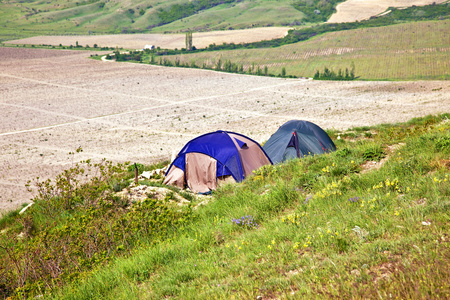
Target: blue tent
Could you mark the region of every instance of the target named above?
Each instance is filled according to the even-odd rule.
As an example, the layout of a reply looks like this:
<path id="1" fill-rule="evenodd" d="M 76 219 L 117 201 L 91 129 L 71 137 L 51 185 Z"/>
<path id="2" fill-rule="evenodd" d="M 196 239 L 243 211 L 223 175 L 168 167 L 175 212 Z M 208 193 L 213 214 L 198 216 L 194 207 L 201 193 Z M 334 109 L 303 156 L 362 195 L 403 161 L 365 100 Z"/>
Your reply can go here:
<path id="1" fill-rule="evenodd" d="M 300 158 L 306 155 L 313 154 L 320 154 L 331 151 L 335 151 L 336 149 L 335 145 L 331 139 L 325 131 L 315 124 L 307 121 L 297 120 L 291 120 L 282 125 L 269 139 L 264 145 L 263 148 L 274 164 L 280 163 L 293 158 Z"/>
<path id="2" fill-rule="evenodd" d="M 170 166 L 166 174 L 165 183 L 174 185 L 182 188 L 186 185 L 192 190 L 196 192 L 207 192 L 217 187 L 217 179 L 231 177 L 237 182 L 241 181 L 254 170 L 266 164 L 271 164 L 271 161 L 259 144 L 253 140 L 243 135 L 237 133 L 224 131 L 217 131 L 202 135 L 188 142 L 178 154 Z"/>

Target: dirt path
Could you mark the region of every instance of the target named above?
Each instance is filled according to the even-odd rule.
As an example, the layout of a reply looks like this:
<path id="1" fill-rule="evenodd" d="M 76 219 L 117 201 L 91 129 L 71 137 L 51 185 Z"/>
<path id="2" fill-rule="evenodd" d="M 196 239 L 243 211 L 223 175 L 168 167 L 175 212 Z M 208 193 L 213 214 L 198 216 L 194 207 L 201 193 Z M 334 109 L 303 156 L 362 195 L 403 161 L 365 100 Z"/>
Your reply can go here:
<path id="1" fill-rule="evenodd" d="M 328 23 L 339 23 L 359 21 L 363 20 L 368 19 L 372 16 L 378 15 L 386 11 L 390 7 L 401 7 L 420 6 L 429 5 L 433 3 L 440 4 L 449 0 L 348 0 L 336 6 L 336 13 L 332 15 L 328 21 Z"/>
<path id="2" fill-rule="evenodd" d="M 169 68 L 141 64 L 105 62 L 87 59 L 90 53 L 77 51 L 57 51 L 37 49 L 0 48 L 0 79 L 0 210 L 10 210 L 30 201 L 32 194 L 26 192 L 25 182 L 36 177 L 52 178 L 75 161 L 91 158 L 95 160 L 105 158 L 114 162 L 130 161 L 146 164 L 168 158 L 192 138 L 204 133 L 221 129 L 239 132 L 261 142 L 267 140 L 280 125 L 291 119 L 309 120 L 324 128 L 344 129 L 359 126 L 406 121 L 414 117 L 450 111 L 450 85 L 446 81 L 396 82 L 326 82 L 296 79 L 286 79 L 230 74 L 197 69 Z M 73 156 L 68 153 L 82 147 L 83 152 Z"/>

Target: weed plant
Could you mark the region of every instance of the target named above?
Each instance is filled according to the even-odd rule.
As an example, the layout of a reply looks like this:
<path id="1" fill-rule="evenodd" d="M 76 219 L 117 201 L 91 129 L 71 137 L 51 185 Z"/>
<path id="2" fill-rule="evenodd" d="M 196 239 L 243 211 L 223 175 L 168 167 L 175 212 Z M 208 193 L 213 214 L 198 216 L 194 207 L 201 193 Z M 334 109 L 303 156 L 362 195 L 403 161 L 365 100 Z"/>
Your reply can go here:
<path id="1" fill-rule="evenodd" d="M 29 277 L 24 281 L 15 280 L 15 289 L 10 288 L 6 280 L 1 281 L 4 294 L 16 297 L 44 295 L 48 298 L 83 299 L 157 299 L 170 297 L 178 299 L 243 298 L 337 298 L 341 299 L 358 298 L 443 299 L 450 297 L 449 207 L 450 203 L 449 114 L 411 120 L 405 124 L 383 125 L 352 131 L 354 136 L 345 136 L 339 132 L 329 132 L 338 150 L 332 153 L 292 160 L 275 166 L 266 166 L 256 171 L 242 183 L 225 185 L 215 192 L 207 205 L 185 211 L 179 207 L 173 210 L 162 203 L 148 203 L 173 216 L 160 225 L 161 213 L 139 207 L 128 209 L 121 219 L 136 226 L 118 226 L 120 236 L 132 234 L 137 227 L 139 232 L 125 243 L 116 243 L 102 262 L 80 270 L 77 276 L 52 281 L 51 287 L 40 291 L 46 279 L 37 279 L 32 286 Z M 109 212 L 96 205 L 92 216 L 61 209 L 60 218 L 65 214 L 76 215 L 75 228 L 89 217 L 98 230 L 82 237 L 87 240 L 105 236 L 103 232 L 111 232 L 112 226 L 101 227 L 100 223 L 116 224 L 113 219 L 105 219 Z M 92 241 L 81 248 L 63 242 L 71 237 L 60 235 L 59 243 L 71 250 L 91 249 L 92 257 L 98 257 L 103 253 L 94 249 Z M 26 249 L 40 233 L 30 233 L 30 238 L 24 240 L 14 239 L 15 248 Z M 32 251 L 19 250 L 16 257 L 25 263 Z M 20 273 L 11 265 L 10 269 L 2 268 L 2 276 Z M 169 231 L 140 229 L 152 223 Z M 4 246 L 1 255 L 3 267 L 9 255 Z M 54 234 L 64 230 L 62 224 L 58 224 L 49 232 Z M 56 252 L 49 260 L 56 261 L 66 257 Z M 383 165 L 368 170 L 368 160 Z M 30 214 L 18 218 L 22 225 Z M 31 217 L 40 213 L 33 207 Z M 46 261 L 39 252 L 35 257 Z"/>

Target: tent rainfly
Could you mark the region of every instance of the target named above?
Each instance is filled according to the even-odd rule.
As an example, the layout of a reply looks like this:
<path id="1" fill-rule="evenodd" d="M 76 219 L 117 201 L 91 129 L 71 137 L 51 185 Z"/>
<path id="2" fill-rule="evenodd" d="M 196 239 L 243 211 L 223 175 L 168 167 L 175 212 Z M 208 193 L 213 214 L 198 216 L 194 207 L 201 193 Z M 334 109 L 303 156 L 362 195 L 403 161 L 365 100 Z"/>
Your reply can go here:
<path id="1" fill-rule="evenodd" d="M 238 182 L 241 181 L 255 170 L 266 164 L 271 164 L 271 161 L 259 144 L 253 140 L 243 135 L 237 133 L 225 131 L 217 131 L 202 135 L 188 142 L 182 149 L 169 167 L 164 183 L 176 186 L 180 188 L 188 187 L 193 191 L 199 193 L 206 193 L 217 188 L 218 180 L 226 180 L 231 178 Z"/>
<path id="2" fill-rule="evenodd" d="M 307 121 L 297 120 L 291 120 L 282 125 L 269 139 L 264 145 L 263 148 L 271 160 L 275 164 L 280 163 L 295 158 L 300 158 L 306 155 L 313 154 L 320 154 L 336 150 L 335 145 L 331 139 L 325 131 L 315 124 Z"/>

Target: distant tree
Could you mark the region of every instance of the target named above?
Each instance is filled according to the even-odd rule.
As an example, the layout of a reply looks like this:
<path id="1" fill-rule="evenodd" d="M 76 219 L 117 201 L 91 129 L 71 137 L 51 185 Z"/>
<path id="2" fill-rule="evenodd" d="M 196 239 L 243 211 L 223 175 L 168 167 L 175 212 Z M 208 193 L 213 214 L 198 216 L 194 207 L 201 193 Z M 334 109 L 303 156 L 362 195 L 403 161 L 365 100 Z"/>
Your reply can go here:
<path id="1" fill-rule="evenodd" d="M 186 34 L 185 42 L 186 46 L 186 49 L 189 51 L 193 50 L 192 49 L 192 32 L 190 31 L 189 30 Z"/>
<path id="2" fill-rule="evenodd" d="M 331 77 L 331 73 L 329 69 L 326 67 L 324 67 L 324 71 L 322 76 L 320 77 L 324 79 L 329 78 Z"/>
<path id="3" fill-rule="evenodd" d="M 354 80 L 355 78 L 355 74 L 347 68 L 345 70 L 345 75 L 341 68 L 338 72 L 337 75 L 334 70 L 327 68 L 329 67 L 324 67 L 324 70 L 322 74 L 318 69 L 314 75 L 313 79 L 320 80 Z M 354 68 L 355 67 L 351 68 L 354 69 Z"/>
<path id="4" fill-rule="evenodd" d="M 355 65 L 353 61 L 352 60 L 350 74 L 350 78 L 353 80 L 355 77 Z"/>
<path id="5" fill-rule="evenodd" d="M 219 71 L 222 69 L 222 62 L 220 58 L 219 58 L 216 64 L 215 69 Z"/>
<path id="6" fill-rule="evenodd" d="M 320 78 L 320 73 L 318 69 L 314 75 L 313 79 L 317 79 L 316 80 Z"/>
<path id="7" fill-rule="evenodd" d="M 227 72 L 229 72 L 231 69 L 231 61 L 229 60 L 225 60 L 224 64 L 223 65 L 223 70 Z"/>
<path id="8" fill-rule="evenodd" d="M 281 77 L 285 77 L 286 75 L 286 71 L 285 67 L 282 67 L 281 73 Z"/>

